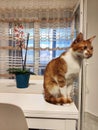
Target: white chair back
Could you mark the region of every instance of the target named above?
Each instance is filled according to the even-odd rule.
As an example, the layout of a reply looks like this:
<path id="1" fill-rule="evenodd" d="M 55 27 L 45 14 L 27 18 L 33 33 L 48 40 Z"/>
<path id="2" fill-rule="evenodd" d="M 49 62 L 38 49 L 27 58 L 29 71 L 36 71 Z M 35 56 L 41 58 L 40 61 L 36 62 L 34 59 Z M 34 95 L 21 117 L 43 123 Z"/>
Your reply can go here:
<path id="1" fill-rule="evenodd" d="M 0 130 L 28 130 L 28 128 L 27 124 L 26 119 L 23 112 L 20 107 L 19 107 L 15 105 L 3 103 L 0 103 Z"/>

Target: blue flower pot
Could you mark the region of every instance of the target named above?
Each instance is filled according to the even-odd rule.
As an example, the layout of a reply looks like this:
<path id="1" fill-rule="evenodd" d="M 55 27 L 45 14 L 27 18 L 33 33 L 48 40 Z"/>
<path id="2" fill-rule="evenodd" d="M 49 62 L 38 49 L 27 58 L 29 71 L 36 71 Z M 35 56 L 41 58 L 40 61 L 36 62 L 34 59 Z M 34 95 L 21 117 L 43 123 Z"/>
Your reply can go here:
<path id="1" fill-rule="evenodd" d="M 16 74 L 16 84 L 17 88 L 27 88 L 29 84 L 29 82 L 30 74 L 28 73 L 26 74 Z"/>

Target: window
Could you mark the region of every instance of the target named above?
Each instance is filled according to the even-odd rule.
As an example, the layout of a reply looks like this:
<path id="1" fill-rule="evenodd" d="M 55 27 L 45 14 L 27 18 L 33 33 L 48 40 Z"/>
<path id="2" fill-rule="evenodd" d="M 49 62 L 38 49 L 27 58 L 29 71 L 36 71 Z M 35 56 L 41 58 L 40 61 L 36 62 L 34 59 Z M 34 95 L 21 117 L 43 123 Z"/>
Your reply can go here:
<path id="1" fill-rule="evenodd" d="M 65 48 L 70 46 L 71 42 L 72 42 L 71 31 L 71 27 L 63 28 L 64 27 L 51 28 L 45 27 L 47 28 L 42 28 L 39 26 L 37 27 L 37 31 L 35 30 L 36 26 L 36 25 L 34 26 L 35 23 L 22 23 L 24 27 L 25 36 L 26 38 L 27 33 L 30 33 L 29 42 L 28 48 L 29 46 L 29 48 L 27 52 L 27 63 L 26 63 L 28 68 L 29 68 L 37 74 L 42 75 L 43 75 L 45 67 L 50 60 L 54 58 L 59 56 L 64 50 L 65 52 Z M 8 56 L 7 62 L 9 62 L 9 64 L 7 63 L 9 69 L 9 65 L 11 67 L 16 66 L 20 66 L 21 63 L 20 58 L 19 51 L 15 49 L 9 49 L 8 54 L 5 55 Z M 15 43 L 13 31 L 14 24 L 12 23 L 10 23 L 8 29 L 9 39 L 10 40 L 6 41 L 6 46 L 9 46 L 15 48 Z M 25 54 L 25 50 L 23 50 L 23 54 Z"/>
<path id="2" fill-rule="evenodd" d="M 40 33 L 36 35 L 38 35 L 40 39 L 39 40 L 39 48 L 40 48 L 38 56 L 37 54 L 38 58 L 38 62 L 37 66 L 38 64 L 38 70 L 39 68 L 38 73 L 40 75 L 44 73 L 44 71 L 45 67 L 49 61 L 56 57 L 58 57 L 64 50 L 65 52 L 65 48 L 69 47 L 72 41 L 71 34 L 71 29 L 70 27 L 64 28 L 59 28 L 61 27 L 55 28 L 50 28 L 44 27 L 46 28 L 39 28 L 39 29 L 38 33 Z M 36 63 L 36 60 L 35 61 Z"/>
<path id="3" fill-rule="evenodd" d="M 2 43 L 0 49 L 1 47 L 0 57 L 1 61 L 0 72 L 3 70 L 2 74 L 3 73 L 7 73 L 7 68 L 15 66 L 20 67 L 21 63 L 21 57 L 17 48 L 16 45 L 14 37 L 13 29 L 15 24 L 21 23 L 23 26 L 24 27 L 23 30 L 25 34 L 25 40 L 27 37 L 27 33 L 31 34 L 30 35 L 29 40 L 29 44 L 27 54 L 27 68 L 29 68 L 34 72 L 39 75 L 43 75 L 44 74 L 44 70 L 48 62 L 54 58 L 59 56 L 63 51 L 66 51 L 66 48 L 70 46 L 71 43 L 74 38 L 75 34 L 74 25 L 72 25 L 72 21 L 75 20 L 71 18 L 72 16 L 70 11 L 58 9 L 58 10 L 52 9 L 54 10 L 47 10 L 47 13 L 44 9 L 43 11 L 39 10 L 38 9 L 39 13 L 36 13 L 36 15 L 40 14 L 40 17 L 36 16 L 35 18 L 34 16 L 34 21 L 30 22 L 29 21 L 27 22 L 21 21 L 23 22 L 11 22 L 0 23 L 1 25 L 1 31 L 2 37 L 0 41 Z M 23 57 L 25 57 L 25 48 L 23 51 Z M 48 15 L 45 15 L 44 17 L 43 12 Z M 5 58 L 2 57 L 4 57 L 3 54 L 7 57 Z M 39 18 L 37 21 L 36 18 Z M 6 38 L 6 39 L 3 38 L 7 37 Z M 5 50 L 3 49 L 6 48 Z M 56 16 L 55 14 L 56 12 Z M 3 35 L 4 33 L 4 37 Z M 6 61 L 6 65 L 5 63 Z"/>
<path id="4" fill-rule="evenodd" d="M 53 50 L 48 51 L 50 50 L 40 50 L 40 64 L 44 66 L 46 66 L 47 63 L 52 59 L 59 56 L 63 51 L 65 51 L 64 49 L 70 46 L 70 45 L 72 41 L 70 33 L 71 35 L 71 28 L 67 27 L 69 28 L 58 28 L 54 29 L 50 28 L 40 29 L 40 47 L 43 48 L 49 48 Z M 61 50 L 59 49 L 62 48 Z M 54 47 L 54 51 L 53 49 Z"/>

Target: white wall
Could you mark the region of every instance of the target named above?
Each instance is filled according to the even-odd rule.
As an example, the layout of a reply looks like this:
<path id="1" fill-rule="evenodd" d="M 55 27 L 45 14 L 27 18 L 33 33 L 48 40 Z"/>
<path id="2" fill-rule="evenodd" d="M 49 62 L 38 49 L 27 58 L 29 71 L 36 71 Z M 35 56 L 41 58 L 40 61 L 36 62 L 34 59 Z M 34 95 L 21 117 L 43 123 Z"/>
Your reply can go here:
<path id="1" fill-rule="evenodd" d="M 94 41 L 93 42 L 94 50 L 94 54 L 92 58 L 88 60 L 89 65 L 87 66 L 86 87 L 86 111 L 91 113 L 97 116 L 98 116 L 98 42 L 97 44 L 98 40 L 98 0 L 88 0 L 87 5 L 87 38 L 92 37 L 90 36 L 96 35 L 96 37 Z"/>

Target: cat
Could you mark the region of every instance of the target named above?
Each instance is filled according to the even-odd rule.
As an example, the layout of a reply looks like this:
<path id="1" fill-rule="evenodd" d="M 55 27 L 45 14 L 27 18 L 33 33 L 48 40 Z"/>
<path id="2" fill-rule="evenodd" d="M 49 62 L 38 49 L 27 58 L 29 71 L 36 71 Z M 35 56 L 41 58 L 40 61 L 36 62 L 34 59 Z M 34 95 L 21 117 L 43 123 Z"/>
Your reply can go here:
<path id="1" fill-rule="evenodd" d="M 92 42 L 95 37 L 95 36 L 92 37 L 86 40 L 83 39 L 83 34 L 81 33 L 79 33 L 76 38 L 72 43 L 67 52 L 63 52 L 60 56 L 56 58 L 51 60 L 47 65 L 44 74 L 44 80 L 43 84 L 44 90 L 44 99 L 48 102 L 54 104 L 58 104 L 62 105 L 68 103 L 72 103 L 73 101 L 71 94 L 73 89 L 73 83 L 76 77 L 78 76 L 81 65 L 84 58 L 88 59 L 89 58 L 93 55 L 93 49 Z"/>

